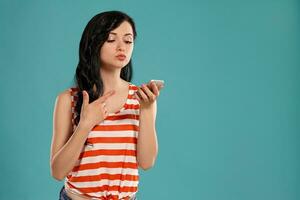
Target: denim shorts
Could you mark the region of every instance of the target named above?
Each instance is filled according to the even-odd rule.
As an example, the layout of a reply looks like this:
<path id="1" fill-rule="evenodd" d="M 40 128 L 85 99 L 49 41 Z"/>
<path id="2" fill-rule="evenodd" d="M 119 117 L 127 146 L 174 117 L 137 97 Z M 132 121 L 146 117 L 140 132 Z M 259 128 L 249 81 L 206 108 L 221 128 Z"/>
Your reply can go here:
<path id="1" fill-rule="evenodd" d="M 73 200 L 69 197 L 68 197 L 64 186 L 63 186 L 60 191 L 59 198 L 59 200 Z M 137 200 L 137 199 L 136 195 L 132 195 L 134 196 L 129 200 Z"/>
<path id="2" fill-rule="evenodd" d="M 68 197 L 64 186 L 63 186 L 60 191 L 59 200 L 70 200 L 72 199 Z"/>

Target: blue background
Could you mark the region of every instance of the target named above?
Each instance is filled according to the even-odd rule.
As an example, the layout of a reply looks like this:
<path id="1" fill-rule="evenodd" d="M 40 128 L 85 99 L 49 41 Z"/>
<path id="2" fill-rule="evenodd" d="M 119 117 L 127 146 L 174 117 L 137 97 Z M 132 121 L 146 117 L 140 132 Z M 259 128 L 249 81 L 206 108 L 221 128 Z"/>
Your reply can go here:
<path id="1" fill-rule="evenodd" d="M 121 10 L 133 17 L 136 23 L 138 34 L 133 55 L 134 73 L 133 83 L 138 85 L 153 79 L 164 79 L 166 84 L 158 100 L 157 130 L 159 146 L 159 154 L 154 167 L 147 171 L 140 171 L 140 185 L 138 198 L 142 200 L 163 199 L 248 200 L 293 200 L 300 199 L 300 164 L 299 160 L 300 106 L 299 66 L 300 62 L 300 2 L 295 0 L 260 0 L 242 1 L 238 0 L 176 1 L 141 1 L 137 0 L 123 1 L 92 0 L 86 1 L 39 1 L 29 0 L 25 1 L 1 0 L 0 7 L 0 83 L 1 167 L 0 199 L 43 200 L 58 199 L 58 193 L 63 183 L 52 178 L 50 172 L 50 147 L 52 135 L 52 116 L 56 95 L 71 85 L 78 60 L 78 47 L 83 29 L 92 16 L 100 12 L 110 10 Z"/>

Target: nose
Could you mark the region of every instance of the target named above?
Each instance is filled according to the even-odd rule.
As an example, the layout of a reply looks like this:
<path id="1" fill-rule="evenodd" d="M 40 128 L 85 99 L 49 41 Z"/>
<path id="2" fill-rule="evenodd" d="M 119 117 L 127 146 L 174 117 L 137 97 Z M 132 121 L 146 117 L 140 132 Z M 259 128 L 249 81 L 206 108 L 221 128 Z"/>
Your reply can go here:
<path id="1" fill-rule="evenodd" d="M 123 42 L 121 41 L 119 41 L 117 45 L 117 50 L 120 51 L 124 51 L 125 50 L 125 46 Z"/>

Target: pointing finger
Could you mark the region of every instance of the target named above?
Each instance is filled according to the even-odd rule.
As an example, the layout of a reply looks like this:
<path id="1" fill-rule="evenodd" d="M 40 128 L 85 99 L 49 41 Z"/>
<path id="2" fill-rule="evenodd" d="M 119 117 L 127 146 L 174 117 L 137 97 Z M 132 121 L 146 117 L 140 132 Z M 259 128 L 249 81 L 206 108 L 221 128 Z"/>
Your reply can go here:
<path id="1" fill-rule="evenodd" d="M 106 103 L 104 102 L 102 102 L 102 106 L 105 111 L 106 108 Z"/>
<path id="2" fill-rule="evenodd" d="M 81 105 L 87 106 L 89 103 L 89 97 L 88 93 L 84 90 L 82 91 L 83 97 L 83 104 Z"/>

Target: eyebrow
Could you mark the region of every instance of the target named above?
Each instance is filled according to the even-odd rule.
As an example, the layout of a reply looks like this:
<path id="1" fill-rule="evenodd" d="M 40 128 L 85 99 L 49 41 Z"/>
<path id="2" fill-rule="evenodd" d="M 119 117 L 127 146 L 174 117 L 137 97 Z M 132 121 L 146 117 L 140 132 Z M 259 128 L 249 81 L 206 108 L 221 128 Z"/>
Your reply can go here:
<path id="1" fill-rule="evenodd" d="M 114 32 L 110 32 L 110 34 L 116 35 L 118 34 Z M 128 33 L 124 34 L 125 35 L 123 36 L 132 35 L 131 33 Z"/>

